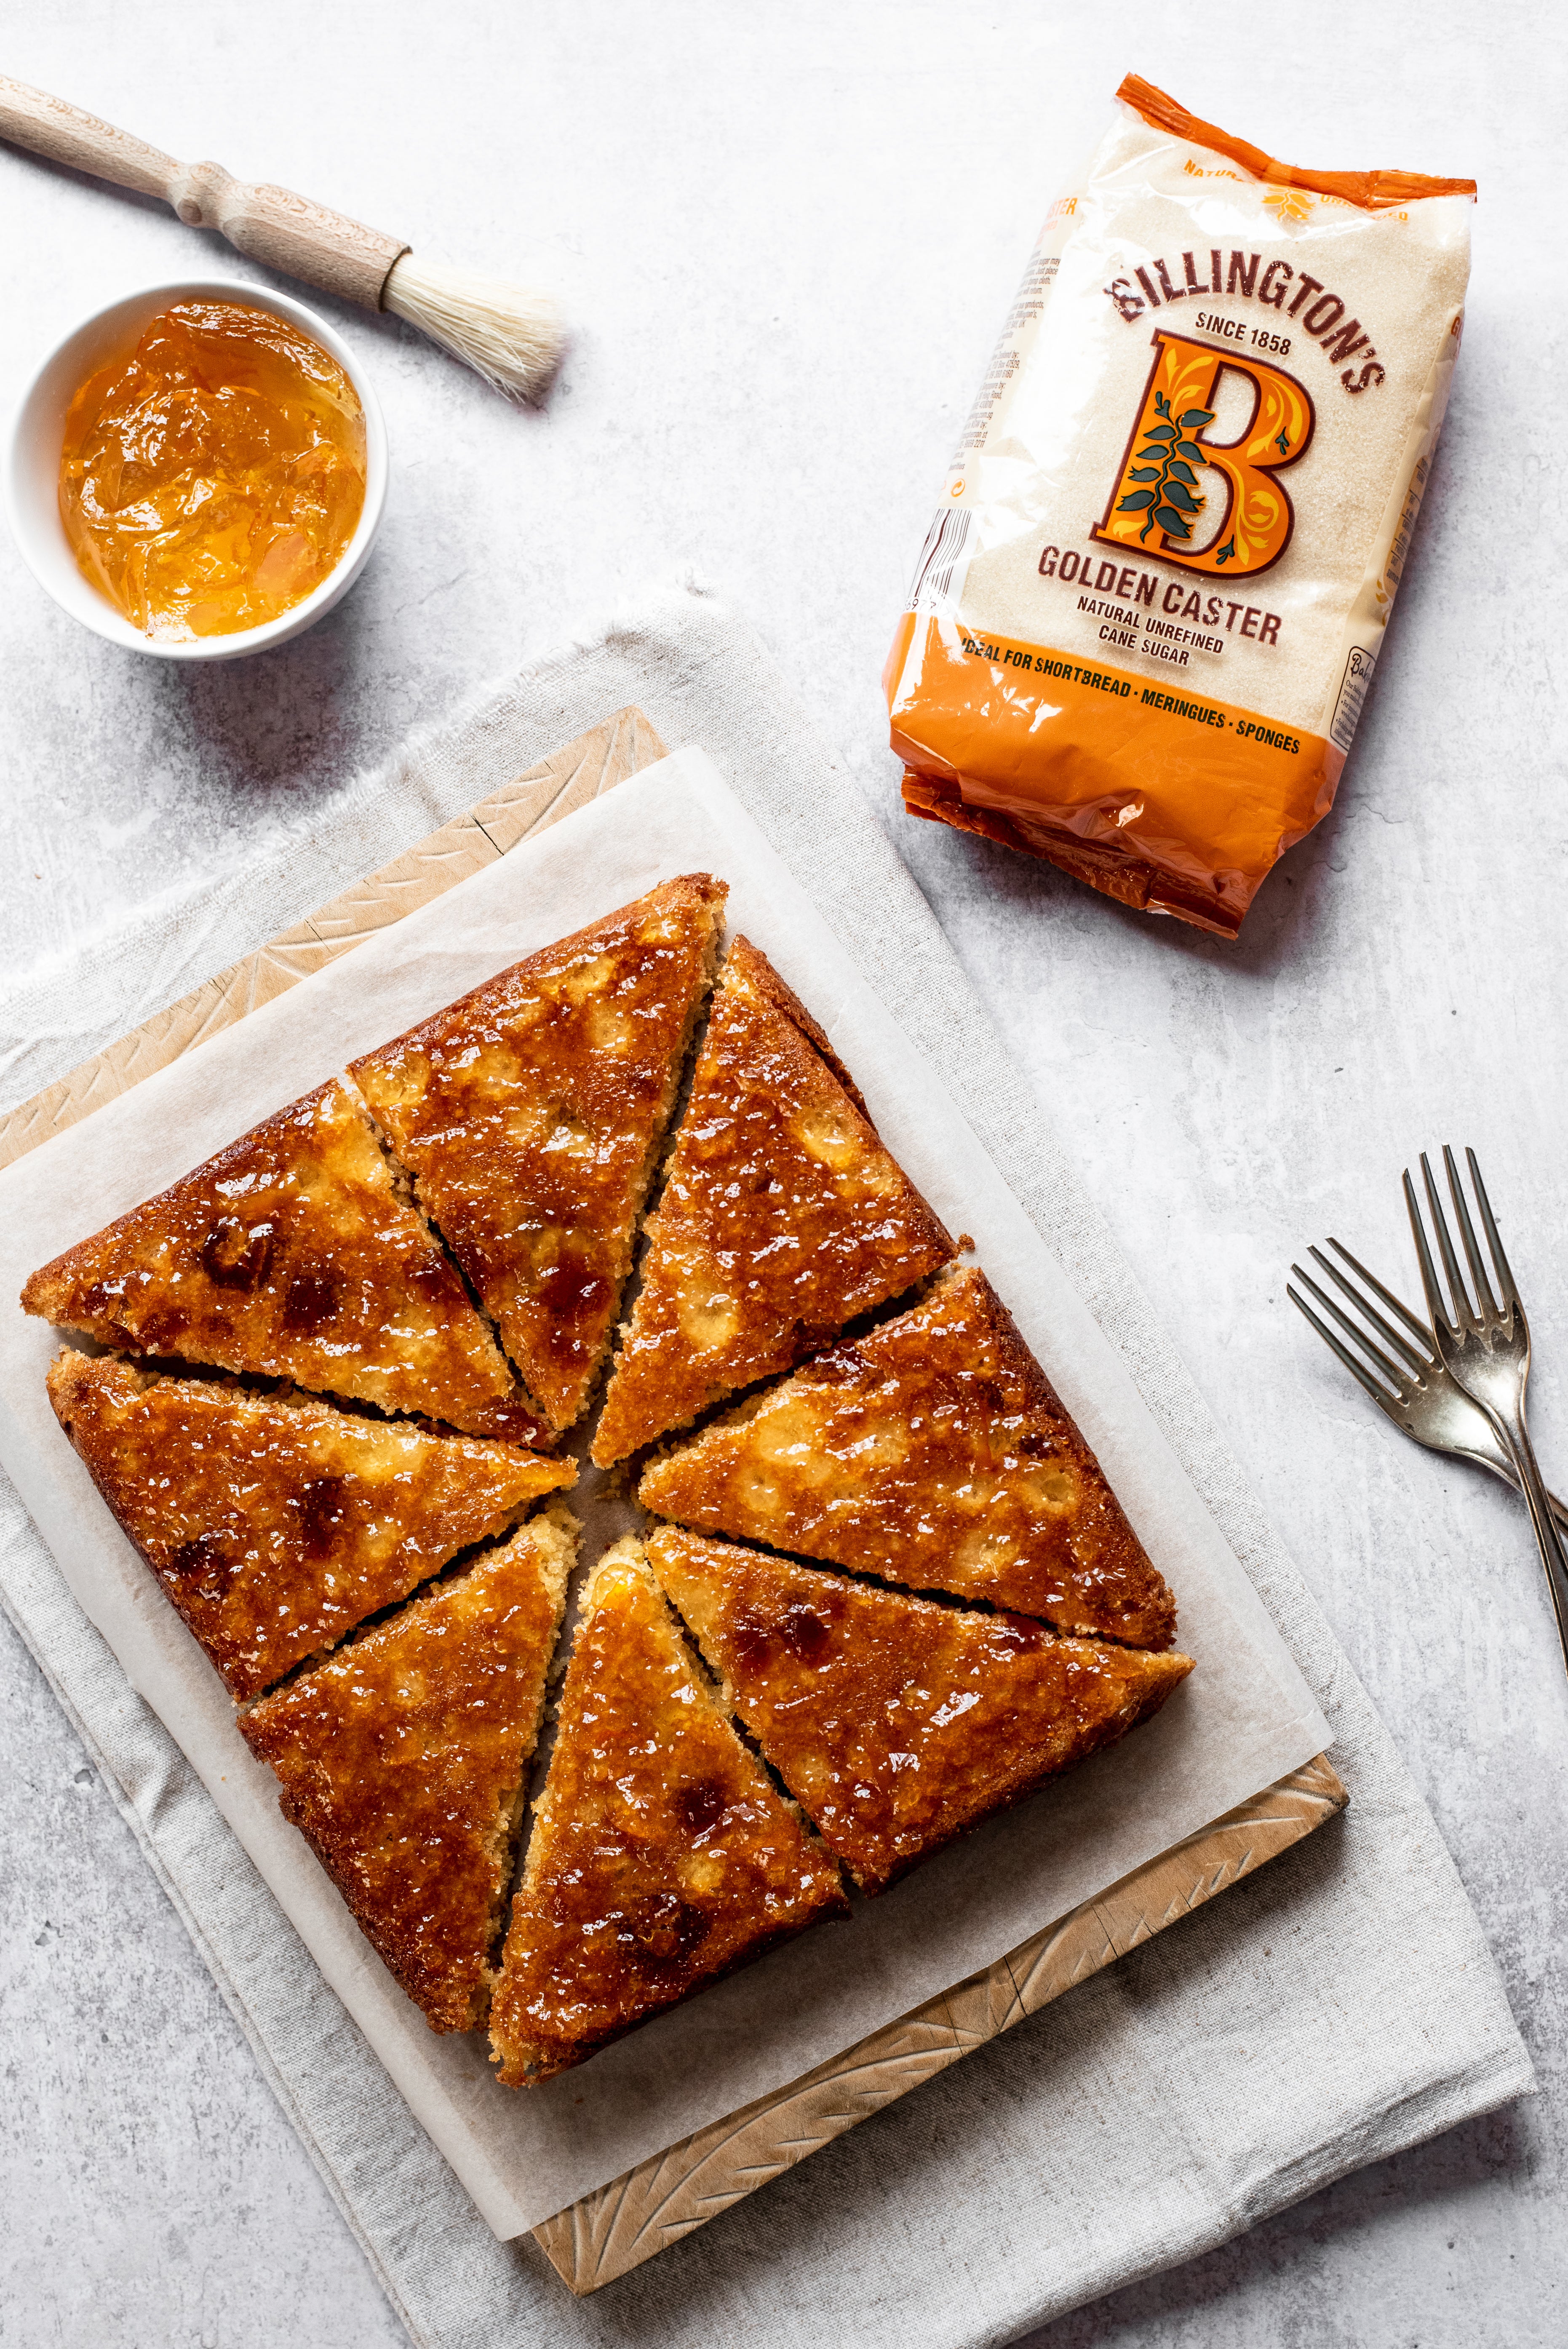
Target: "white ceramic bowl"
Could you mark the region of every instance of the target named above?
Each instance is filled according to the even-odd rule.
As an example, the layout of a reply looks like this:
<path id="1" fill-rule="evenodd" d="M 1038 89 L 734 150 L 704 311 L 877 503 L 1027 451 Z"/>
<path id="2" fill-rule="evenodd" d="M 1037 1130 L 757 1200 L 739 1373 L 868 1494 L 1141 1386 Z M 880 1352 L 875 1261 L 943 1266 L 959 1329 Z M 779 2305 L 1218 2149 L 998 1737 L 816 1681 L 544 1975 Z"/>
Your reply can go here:
<path id="1" fill-rule="evenodd" d="M 345 342 L 321 316 L 292 298 L 247 281 L 197 278 L 154 285 L 128 295 L 87 317 L 45 358 L 24 392 L 9 431 L 0 483 L 7 522 L 22 554 L 42 586 L 60 606 L 93 632 L 117 645 L 163 659 L 192 662 L 231 659 L 267 649 L 306 630 L 343 597 L 368 558 L 382 517 L 387 481 L 387 440 L 381 410 L 366 374 Z M 340 364 L 359 396 L 366 421 L 367 466 L 365 504 L 357 528 L 335 569 L 307 597 L 272 622 L 232 634 L 173 642 L 150 638 L 137 629 L 81 573 L 65 532 L 58 503 L 58 480 L 67 412 L 71 398 L 86 377 L 134 342 L 152 317 L 173 303 L 194 300 L 232 301 L 275 313 L 315 338 Z"/>

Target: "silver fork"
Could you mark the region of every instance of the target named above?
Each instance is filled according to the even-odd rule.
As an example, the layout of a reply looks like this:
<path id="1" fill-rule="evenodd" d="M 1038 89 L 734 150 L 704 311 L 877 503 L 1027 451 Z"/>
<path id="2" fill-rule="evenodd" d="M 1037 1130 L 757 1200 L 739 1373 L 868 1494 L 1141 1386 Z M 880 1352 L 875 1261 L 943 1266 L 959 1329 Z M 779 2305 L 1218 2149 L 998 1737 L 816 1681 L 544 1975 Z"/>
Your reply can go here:
<path id="1" fill-rule="evenodd" d="M 1448 1286 L 1447 1298 L 1439 1281 L 1409 1172 L 1404 1174 L 1403 1187 L 1438 1354 L 1448 1372 L 1466 1395 L 1481 1407 L 1515 1473 L 1532 1517 L 1553 1599 L 1564 1655 L 1568 1664 L 1568 1557 L 1528 1432 L 1525 1401 L 1532 1348 L 1526 1315 L 1503 1250 L 1473 1150 L 1466 1150 L 1467 1163 L 1499 1292 L 1494 1299 L 1450 1148 L 1443 1154 L 1452 1203 L 1460 1231 L 1474 1302 L 1461 1271 L 1426 1154 L 1420 1161 L 1427 1202 Z"/>
<path id="2" fill-rule="evenodd" d="M 1308 1254 L 1355 1310 L 1385 1342 L 1381 1347 L 1297 1264 L 1291 1272 L 1360 1352 L 1353 1352 L 1297 1291 L 1287 1284 L 1287 1294 L 1325 1342 L 1398 1430 L 1428 1449 L 1473 1459 L 1519 1493 L 1519 1480 L 1483 1410 L 1459 1385 L 1438 1357 L 1431 1330 L 1334 1237 L 1326 1244 L 1403 1327 L 1397 1329 L 1315 1245 Z M 1549 1495 L 1557 1523 L 1568 1533 L 1568 1505 Z"/>

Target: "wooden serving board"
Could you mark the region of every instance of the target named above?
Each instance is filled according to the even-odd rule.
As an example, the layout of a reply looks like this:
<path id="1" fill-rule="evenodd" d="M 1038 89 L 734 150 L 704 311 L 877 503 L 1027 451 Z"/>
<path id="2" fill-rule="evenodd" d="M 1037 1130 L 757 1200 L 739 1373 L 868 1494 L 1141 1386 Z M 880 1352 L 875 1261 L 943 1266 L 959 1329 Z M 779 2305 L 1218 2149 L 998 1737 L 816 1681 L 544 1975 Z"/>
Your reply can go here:
<path id="1" fill-rule="evenodd" d="M 1313 1832 L 1346 1805 L 1347 1791 L 1322 1754 L 1049 1926 L 1004 1958 L 796 2081 L 649 2158 L 532 2230 L 536 2240 L 573 2293 L 586 2294 L 630 2271 L 854 2126 L 1022 2020 Z M 496 793 L 0 1119 L 0 1166 L 8 1164 L 484 865 L 666 754 L 645 713 L 628 707 L 517 777 Z"/>

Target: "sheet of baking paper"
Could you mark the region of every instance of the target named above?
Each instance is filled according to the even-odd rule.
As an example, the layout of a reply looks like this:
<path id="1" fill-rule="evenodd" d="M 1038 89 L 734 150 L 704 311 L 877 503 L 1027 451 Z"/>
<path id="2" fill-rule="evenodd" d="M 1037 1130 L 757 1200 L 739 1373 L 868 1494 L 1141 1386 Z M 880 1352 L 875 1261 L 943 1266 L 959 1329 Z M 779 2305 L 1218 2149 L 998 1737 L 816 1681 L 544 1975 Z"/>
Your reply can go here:
<path id="1" fill-rule="evenodd" d="M 1303 1679 L 1118 1357 L 975 1138 L 707 759 L 688 749 L 464 882 L 0 1174 L 0 1454 L 88 1616 L 180 1743 L 349 2011 L 498 2235 L 518 2233 L 646 2157 L 799 2075 L 1007 1951 L 1037 1930 L 1312 1757 L 1330 1735 Z M 242 1130 L 526 951 L 609 912 L 665 876 L 707 868 L 728 880 L 730 921 L 767 952 L 823 1023 L 861 1083 L 883 1136 L 954 1233 L 965 1232 L 1099 1457 L 1180 1605 L 1181 1641 L 1199 1668 L 1152 1723 L 839 1923 L 818 1929 L 541 2089 L 509 2093 L 492 2080 L 482 2038 L 434 2036 L 370 1951 L 308 1847 L 279 1815 L 274 1782 L 239 1738 L 222 1684 L 109 1516 L 51 1414 L 43 1378 L 58 1340 L 13 1303 L 26 1272 L 177 1177 Z"/>

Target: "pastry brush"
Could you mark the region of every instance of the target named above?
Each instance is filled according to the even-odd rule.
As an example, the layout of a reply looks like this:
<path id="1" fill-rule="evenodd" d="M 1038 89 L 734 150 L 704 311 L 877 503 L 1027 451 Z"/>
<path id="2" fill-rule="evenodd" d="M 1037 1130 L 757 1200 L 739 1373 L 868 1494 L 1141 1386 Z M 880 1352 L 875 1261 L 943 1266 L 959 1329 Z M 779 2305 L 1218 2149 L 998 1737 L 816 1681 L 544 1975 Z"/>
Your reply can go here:
<path id="1" fill-rule="evenodd" d="M 370 309 L 391 311 L 437 342 L 499 389 L 533 398 L 543 389 L 560 359 L 562 326 L 549 296 L 463 269 L 418 259 L 408 244 L 277 186 L 245 184 L 210 160 L 188 165 L 44 91 L 0 75 L 0 138 L 57 162 L 167 202 L 189 225 L 216 229 L 240 252 L 274 270 Z"/>

